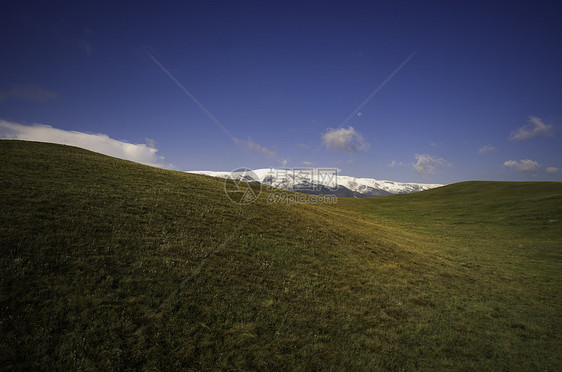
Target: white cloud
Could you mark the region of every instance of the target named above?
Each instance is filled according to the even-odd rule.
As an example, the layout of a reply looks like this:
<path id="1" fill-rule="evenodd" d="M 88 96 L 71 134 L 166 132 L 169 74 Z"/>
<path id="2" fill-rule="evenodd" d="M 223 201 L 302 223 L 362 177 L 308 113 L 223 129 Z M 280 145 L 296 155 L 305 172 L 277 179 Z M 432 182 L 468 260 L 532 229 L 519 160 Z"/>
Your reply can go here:
<path id="1" fill-rule="evenodd" d="M 92 134 L 74 131 L 68 131 L 55 128 L 42 124 L 36 124 L 29 126 L 0 120 L 0 138 L 5 139 L 12 139 L 53 143 L 69 145 L 78 147 L 111 156 L 144 164 L 164 168 L 173 168 L 173 166 L 164 162 L 164 157 L 157 155 L 158 150 L 154 146 L 153 141 L 148 144 L 133 144 L 113 139 L 104 134 Z"/>
<path id="2" fill-rule="evenodd" d="M 434 174 L 436 166 L 451 166 L 451 164 L 444 159 L 436 157 L 426 154 L 415 154 L 416 163 L 412 163 L 412 168 L 419 173 L 425 175 Z"/>
<path id="3" fill-rule="evenodd" d="M 18 85 L 14 85 L 8 90 L 4 91 L 0 91 L 0 102 L 11 98 L 16 99 L 31 101 L 35 101 L 44 102 L 58 97 L 57 93 L 53 91 L 48 91 L 40 87 L 32 85 L 28 85 L 22 86 Z"/>
<path id="4" fill-rule="evenodd" d="M 369 145 L 364 139 L 351 125 L 348 129 L 342 128 L 337 129 L 329 128 L 322 136 L 323 145 L 327 148 L 332 150 L 350 152 L 356 152 L 365 150 Z"/>
<path id="5" fill-rule="evenodd" d="M 524 159 L 526 160 L 517 161 L 511 160 L 504 162 L 504 166 L 513 170 L 530 173 L 535 173 L 541 166 L 535 161 L 528 159 Z"/>
<path id="6" fill-rule="evenodd" d="M 388 164 L 387 167 L 391 167 L 392 169 L 392 167 L 401 166 L 405 166 L 406 164 L 401 161 L 398 161 L 392 160 L 391 163 Z"/>
<path id="7" fill-rule="evenodd" d="M 304 149 L 308 149 L 311 147 L 308 145 L 303 143 L 299 143 L 298 146 Z"/>
<path id="8" fill-rule="evenodd" d="M 529 118 L 529 124 L 526 125 L 520 128 L 516 131 L 512 132 L 508 138 L 509 141 L 521 141 L 536 137 L 547 137 L 552 135 L 552 130 L 553 126 L 550 124 L 545 124 L 540 118 L 531 116 Z"/>
<path id="9" fill-rule="evenodd" d="M 495 149 L 494 147 L 490 145 L 488 145 L 481 147 L 478 151 L 478 155 L 484 156 L 485 155 L 489 154 L 489 153 L 494 151 Z"/>
<path id="10" fill-rule="evenodd" d="M 248 149 L 255 152 L 264 154 L 270 156 L 275 156 L 275 152 L 268 149 L 267 148 L 255 143 L 251 138 L 248 138 L 248 140 L 242 140 L 236 139 L 237 142 L 241 144 Z"/>
<path id="11" fill-rule="evenodd" d="M 302 161 L 303 164 L 308 166 L 312 166 L 313 164 L 313 162 L 309 161 Z"/>
<path id="12" fill-rule="evenodd" d="M 556 173 L 561 172 L 562 170 L 556 167 L 548 167 L 547 169 L 546 167 L 546 172 L 553 174 Z"/>
<path id="13" fill-rule="evenodd" d="M 437 147 L 437 143 L 435 142 L 433 142 L 429 144 L 431 145 L 429 146 L 433 147 Z"/>

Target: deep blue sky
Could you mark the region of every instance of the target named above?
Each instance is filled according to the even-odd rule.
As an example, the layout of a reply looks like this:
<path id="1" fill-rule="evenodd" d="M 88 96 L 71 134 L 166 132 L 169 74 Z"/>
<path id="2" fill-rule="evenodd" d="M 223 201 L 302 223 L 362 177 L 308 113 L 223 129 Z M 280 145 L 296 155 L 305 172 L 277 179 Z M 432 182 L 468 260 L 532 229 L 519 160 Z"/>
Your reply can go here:
<path id="1" fill-rule="evenodd" d="M 78 1 L 41 3 L 14 2 L 2 5 L 0 77 L 0 120 L 27 125 L 40 122 L 62 130 L 104 134 L 111 138 L 137 144 L 153 140 L 160 156 L 180 170 L 229 170 L 241 166 L 260 168 L 272 166 L 301 167 L 337 167 L 346 175 L 408 181 L 447 183 L 475 179 L 504 180 L 562 180 L 562 29 L 557 2 L 429 1 L 400 2 L 248 1 L 124 2 L 120 4 Z M 252 153 L 250 157 L 150 59 L 148 50 L 218 121 Z M 413 52 L 415 56 L 338 132 L 340 124 Z M 487 144 L 495 149 L 484 155 L 477 154 Z M 507 139 L 523 127 L 519 137 Z"/>

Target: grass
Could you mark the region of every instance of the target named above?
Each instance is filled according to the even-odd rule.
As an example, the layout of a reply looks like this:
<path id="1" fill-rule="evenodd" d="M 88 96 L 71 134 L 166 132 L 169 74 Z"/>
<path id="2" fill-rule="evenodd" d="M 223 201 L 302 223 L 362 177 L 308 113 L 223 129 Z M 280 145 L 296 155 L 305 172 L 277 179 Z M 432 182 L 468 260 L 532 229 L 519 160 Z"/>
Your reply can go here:
<path id="1" fill-rule="evenodd" d="M 244 207 L 231 202 L 224 193 L 223 180 L 148 167 L 67 146 L 18 141 L 0 141 L 0 249 L 2 274 L 0 280 L 0 368 L 5 369 L 234 369 L 457 370 L 561 370 L 562 184 L 554 183 L 467 182 L 414 194 L 364 199 L 338 199 L 337 205 L 267 204 L 268 188 L 256 202 Z"/>

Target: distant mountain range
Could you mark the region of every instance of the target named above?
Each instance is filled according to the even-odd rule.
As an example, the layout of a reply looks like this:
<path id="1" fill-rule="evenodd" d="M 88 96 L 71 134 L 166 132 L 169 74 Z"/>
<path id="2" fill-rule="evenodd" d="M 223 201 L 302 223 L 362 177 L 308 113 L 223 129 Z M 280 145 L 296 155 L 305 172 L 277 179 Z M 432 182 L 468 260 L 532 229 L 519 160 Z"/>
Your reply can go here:
<path id="1" fill-rule="evenodd" d="M 408 183 L 337 175 L 334 169 L 287 169 L 265 168 L 248 171 L 241 170 L 232 172 L 212 171 L 188 171 L 187 173 L 199 174 L 223 178 L 232 178 L 252 182 L 257 182 L 284 190 L 288 190 L 317 195 L 334 195 L 340 197 L 353 197 L 357 198 L 398 194 L 403 194 L 426 190 L 442 186 L 441 184 Z"/>

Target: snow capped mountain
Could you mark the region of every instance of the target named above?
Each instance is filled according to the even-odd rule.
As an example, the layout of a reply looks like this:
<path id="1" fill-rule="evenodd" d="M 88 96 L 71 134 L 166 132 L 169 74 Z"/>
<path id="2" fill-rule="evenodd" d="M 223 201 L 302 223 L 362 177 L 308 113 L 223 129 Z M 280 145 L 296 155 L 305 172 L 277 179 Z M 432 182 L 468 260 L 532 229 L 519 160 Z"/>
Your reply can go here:
<path id="1" fill-rule="evenodd" d="M 360 178 L 345 176 L 338 176 L 338 184 L 342 185 L 353 191 L 362 193 L 369 189 L 374 189 L 383 190 L 391 194 L 399 194 L 408 193 L 426 190 L 442 186 L 444 185 L 439 184 L 406 183 L 384 180 L 377 180 L 369 178 Z"/>
<path id="2" fill-rule="evenodd" d="M 337 175 L 337 171 L 333 169 L 318 168 L 288 169 L 266 168 L 243 172 L 188 171 L 187 173 L 201 174 L 215 177 L 240 179 L 248 181 L 258 182 L 281 189 L 301 192 L 309 194 L 325 195 L 330 194 L 343 197 L 360 197 L 377 196 L 408 193 L 426 190 L 442 186 L 441 184 L 407 183 Z"/>

